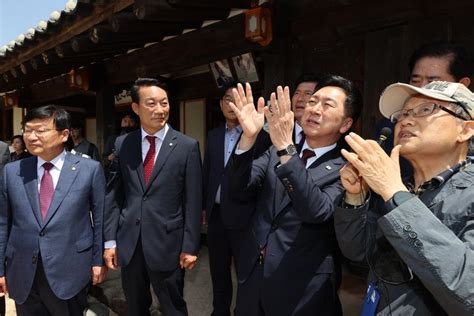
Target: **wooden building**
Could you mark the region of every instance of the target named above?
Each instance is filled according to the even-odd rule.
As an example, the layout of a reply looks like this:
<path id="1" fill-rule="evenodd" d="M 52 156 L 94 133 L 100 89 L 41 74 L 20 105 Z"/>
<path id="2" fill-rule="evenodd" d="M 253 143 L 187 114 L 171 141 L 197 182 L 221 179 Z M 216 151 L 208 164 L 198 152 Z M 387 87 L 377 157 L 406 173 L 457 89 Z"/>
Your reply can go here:
<path id="1" fill-rule="evenodd" d="M 471 21 L 474 2 L 467 0 L 440 1 L 412 0 L 274 0 L 268 1 L 246 0 L 79 0 L 68 2 L 64 11 L 52 13 L 50 19 L 0 49 L 0 90 L 1 118 L 0 139 L 8 139 L 19 130 L 23 109 L 45 104 L 56 104 L 66 107 L 76 117 L 85 120 L 89 138 L 102 148 L 107 137 L 114 132 L 119 112 L 128 108 L 127 90 L 137 77 L 157 77 L 168 81 L 171 87 L 171 125 L 204 142 L 206 131 L 216 125 L 221 118 L 218 106 L 219 92 L 215 66 L 227 68 L 237 80 L 240 62 L 244 57 L 259 78 L 253 84 L 256 94 L 268 97 L 278 84 L 291 84 L 301 72 L 336 73 L 355 81 L 365 96 L 365 109 L 357 128 L 366 136 L 372 136 L 375 122 L 380 116 L 378 112 L 378 97 L 385 86 L 396 81 L 406 81 L 408 76 L 407 58 L 419 45 L 435 40 L 453 40 L 474 51 L 474 27 Z M 264 32 L 263 37 L 258 37 L 260 31 Z"/>

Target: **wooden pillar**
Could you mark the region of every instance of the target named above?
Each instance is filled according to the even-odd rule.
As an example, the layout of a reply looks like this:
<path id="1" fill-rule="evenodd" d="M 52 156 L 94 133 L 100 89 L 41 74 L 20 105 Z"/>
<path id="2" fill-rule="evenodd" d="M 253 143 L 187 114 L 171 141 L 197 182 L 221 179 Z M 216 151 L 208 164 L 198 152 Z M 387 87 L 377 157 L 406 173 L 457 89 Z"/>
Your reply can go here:
<path id="1" fill-rule="evenodd" d="M 289 36 L 288 29 L 289 27 L 287 14 L 288 10 L 288 5 L 284 3 L 278 3 L 272 7 L 273 31 L 273 39 L 271 44 L 263 51 L 262 56 L 264 64 L 264 83 L 262 95 L 266 100 L 269 100 L 270 94 L 275 91 L 278 85 L 291 85 L 287 81 L 288 75 L 288 71 L 287 67 L 289 50 L 288 51 Z"/>
<path id="2" fill-rule="evenodd" d="M 108 81 L 104 70 L 102 67 L 93 72 L 93 76 L 100 79 L 97 80 L 96 100 L 96 122 L 97 146 L 102 154 L 106 142 L 109 136 L 113 135 L 115 131 L 115 101 L 112 87 Z"/>

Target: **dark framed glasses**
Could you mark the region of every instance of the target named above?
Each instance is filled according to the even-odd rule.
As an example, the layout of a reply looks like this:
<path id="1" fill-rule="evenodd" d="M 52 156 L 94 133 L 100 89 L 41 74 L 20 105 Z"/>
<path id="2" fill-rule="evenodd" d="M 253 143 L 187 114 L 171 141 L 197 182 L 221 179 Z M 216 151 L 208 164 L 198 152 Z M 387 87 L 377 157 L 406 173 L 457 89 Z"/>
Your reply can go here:
<path id="1" fill-rule="evenodd" d="M 409 110 L 400 110 L 394 113 L 390 117 L 390 121 L 395 124 L 400 121 L 406 118 L 411 114 L 414 117 L 422 117 L 429 116 L 437 110 L 442 110 L 448 113 L 453 116 L 458 118 L 462 120 L 467 120 L 466 118 L 450 109 L 442 105 L 430 102 L 425 102 Z"/>

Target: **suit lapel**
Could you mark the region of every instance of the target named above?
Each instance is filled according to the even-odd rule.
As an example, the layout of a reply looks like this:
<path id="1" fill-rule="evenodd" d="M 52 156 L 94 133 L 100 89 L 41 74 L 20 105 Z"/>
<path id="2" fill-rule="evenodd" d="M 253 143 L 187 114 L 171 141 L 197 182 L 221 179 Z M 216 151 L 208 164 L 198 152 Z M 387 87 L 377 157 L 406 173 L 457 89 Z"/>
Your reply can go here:
<path id="1" fill-rule="evenodd" d="M 122 142 L 122 147 L 125 146 L 125 150 L 130 153 L 130 166 L 136 166 L 135 168 L 136 174 L 137 172 L 138 181 L 142 187 L 142 190 L 145 191 L 144 178 L 144 173 L 142 153 L 142 144 L 141 129 L 132 132 L 127 135 L 123 143 Z M 123 152 L 122 148 L 120 152 Z"/>
<path id="2" fill-rule="evenodd" d="M 318 186 L 322 185 L 332 178 L 339 178 L 339 170 L 341 165 L 344 164 L 344 160 L 339 156 L 339 150 L 336 146 L 336 148 L 328 152 L 318 159 L 312 164 L 307 169 L 313 179 Z M 283 196 L 281 199 L 281 202 L 279 206 L 276 210 L 275 216 L 283 210 L 291 201 L 291 200 L 284 187 L 280 180 L 277 177 L 277 187 Z"/>
<path id="3" fill-rule="evenodd" d="M 224 166 L 225 162 L 224 150 L 225 144 L 225 125 L 222 125 L 222 126 L 218 134 L 217 135 L 217 139 L 215 143 L 212 144 L 216 146 L 215 148 L 217 157 L 217 160 L 215 161 L 220 161 L 222 162 L 222 166 Z"/>
<path id="4" fill-rule="evenodd" d="M 150 179 L 148 185 L 145 190 L 146 192 L 161 170 L 164 164 L 173 150 L 178 145 L 178 141 L 177 134 L 174 129 L 170 127 L 162 143 L 160 150 L 156 159 Z M 143 164 L 142 169 L 143 171 Z"/>
<path id="5" fill-rule="evenodd" d="M 66 196 L 80 171 L 79 160 L 73 155 L 67 152 L 65 159 L 64 164 L 61 170 L 57 185 L 54 192 L 53 199 L 47 213 L 46 217 L 44 221 L 44 225 L 45 227 L 57 211 L 63 200 Z"/>
<path id="6" fill-rule="evenodd" d="M 241 135 L 242 137 L 242 133 L 241 131 L 235 143 L 228 160 L 224 167 L 225 169 L 228 167 L 231 160 L 232 155 L 237 147 L 240 141 Z M 222 160 L 223 162 L 225 158 L 224 156 L 225 132 L 225 128 L 224 131 L 223 137 L 220 141 L 220 142 L 222 145 L 221 150 L 220 148 L 222 155 Z"/>
<path id="7" fill-rule="evenodd" d="M 43 225 L 42 224 L 41 211 L 40 212 L 39 199 L 38 185 L 37 172 L 37 158 L 35 157 L 31 159 L 27 159 L 20 161 L 20 167 L 18 171 L 18 175 L 22 178 L 23 183 L 31 208 L 39 226 Z"/>

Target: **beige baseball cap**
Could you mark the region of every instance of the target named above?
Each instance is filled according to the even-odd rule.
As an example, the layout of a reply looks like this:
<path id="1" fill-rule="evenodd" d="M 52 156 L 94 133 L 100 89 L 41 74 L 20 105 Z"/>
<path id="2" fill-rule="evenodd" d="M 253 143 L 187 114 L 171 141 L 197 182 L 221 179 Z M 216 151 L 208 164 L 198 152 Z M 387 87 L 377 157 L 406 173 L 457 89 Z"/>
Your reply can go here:
<path id="1" fill-rule="evenodd" d="M 397 83 L 389 85 L 382 93 L 379 102 L 379 107 L 380 111 L 384 117 L 388 118 L 397 111 L 401 110 L 408 99 L 415 95 L 419 94 L 438 100 L 456 103 L 463 107 L 470 116 L 472 120 L 474 117 L 474 95 L 467 87 L 460 83 L 447 82 L 443 81 L 433 81 L 421 88 L 403 83 Z"/>

